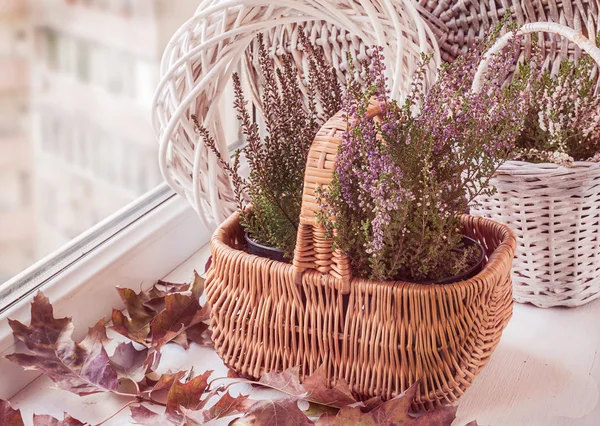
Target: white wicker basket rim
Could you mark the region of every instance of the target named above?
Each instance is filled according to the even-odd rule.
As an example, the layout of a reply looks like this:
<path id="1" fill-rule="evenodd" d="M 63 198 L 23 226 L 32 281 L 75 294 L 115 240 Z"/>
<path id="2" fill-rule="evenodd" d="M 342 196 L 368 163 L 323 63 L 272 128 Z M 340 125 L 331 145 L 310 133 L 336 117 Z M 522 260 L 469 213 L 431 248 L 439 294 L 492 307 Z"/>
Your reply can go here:
<path id="1" fill-rule="evenodd" d="M 598 172 L 600 174 L 600 162 L 584 161 L 576 161 L 570 166 L 566 166 L 553 163 L 535 163 L 524 161 L 518 161 L 512 160 L 506 162 L 500 166 L 496 172 L 496 175 L 538 175 L 546 177 L 559 176 L 567 174 Z"/>

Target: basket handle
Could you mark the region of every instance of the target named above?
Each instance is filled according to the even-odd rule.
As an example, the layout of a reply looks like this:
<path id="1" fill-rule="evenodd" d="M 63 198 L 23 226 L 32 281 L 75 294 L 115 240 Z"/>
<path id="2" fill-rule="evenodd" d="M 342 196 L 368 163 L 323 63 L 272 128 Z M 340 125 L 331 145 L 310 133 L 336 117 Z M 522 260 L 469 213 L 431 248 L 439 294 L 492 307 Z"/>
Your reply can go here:
<path id="1" fill-rule="evenodd" d="M 556 23 L 548 22 L 525 23 L 519 30 L 513 32 L 509 32 L 498 39 L 495 43 L 485 54 L 476 72 L 472 86 L 472 91 L 480 91 L 482 84 L 482 78 L 488 68 L 488 60 L 490 56 L 497 53 L 508 44 L 511 38 L 515 36 L 538 32 L 543 32 L 556 34 L 560 35 L 573 42 L 584 51 L 588 53 L 600 67 L 600 49 L 580 32 L 578 32 L 567 26 Z"/>
<path id="2" fill-rule="evenodd" d="M 342 142 L 342 135 L 348 126 L 345 111 L 340 111 L 332 117 L 324 124 L 315 137 L 308 154 L 305 176 L 299 226 L 293 262 L 296 284 L 301 285 L 303 271 L 315 270 L 332 279 L 331 283 L 344 295 L 350 292 L 350 282 L 352 275 L 349 260 L 341 251 L 332 247 L 333 241 L 319 221 L 316 215 L 321 209 L 316 194 L 318 187 L 326 188 L 333 179 L 339 148 Z M 377 100 L 372 100 L 367 112 L 367 119 L 371 119 L 381 113 L 381 109 Z"/>

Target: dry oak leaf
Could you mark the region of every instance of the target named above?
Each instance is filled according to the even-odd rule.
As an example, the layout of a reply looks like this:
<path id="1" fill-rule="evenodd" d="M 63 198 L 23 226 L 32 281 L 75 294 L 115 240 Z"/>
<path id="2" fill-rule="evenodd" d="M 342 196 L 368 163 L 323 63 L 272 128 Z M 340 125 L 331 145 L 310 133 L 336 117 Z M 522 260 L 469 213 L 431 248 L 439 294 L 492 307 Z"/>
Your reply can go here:
<path id="1" fill-rule="evenodd" d="M 206 403 L 209 398 L 201 399 L 208 387 L 208 380 L 213 371 L 208 371 L 203 374 L 194 378 L 184 383 L 180 381 L 186 373 L 182 371 L 170 376 L 162 376 L 151 392 L 162 390 L 169 389 L 167 397 L 165 412 L 163 414 L 157 413 L 142 406 L 135 407 L 131 407 L 131 412 L 132 418 L 136 423 L 147 426 L 157 425 L 174 426 L 182 426 L 188 424 L 183 414 L 183 410 L 200 410 Z"/>
<path id="2" fill-rule="evenodd" d="M 8 401 L 0 399 L 0 426 L 25 426 L 19 409 L 13 409 Z"/>
<path id="3" fill-rule="evenodd" d="M 180 371 L 176 373 L 171 375 L 166 374 L 161 376 L 157 382 L 156 382 L 150 391 L 150 393 L 167 390 L 171 390 L 170 389 L 176 381 L 180 381 L 188 373 L 185 371 Z"/>
<path id="4" fill-rule="evenodd" d="M 270 372 L 263 375 L 258 382 L 258 384 L 274 389 L 295 397 L 302 397 L 306 396 L 307 392 L 300 382 L 299 373 L 299 366 L 289 368 L 281 373 L 277 372 Z"/>
<path id="5" fill-rule="evenodd" d="M 130 407 L 131 417 L 135 424 L 147 426 L 173 426 L 174 424 L 166 418 L 165 414 L 160 414 L 153 411 L 143 406 L 134 406 Z M 175 425 L 177 426 L 181 426 L 182 422 Z"/>
<path id="6" fill-rule="evenodd" d="M 142 381 L 144 379 L 148 367 L 146 362 L 148 358 L 149 350 L 146 348 L 140 351 L 136 350 L 132 343 L 120 343 L 115 350 L 113 355 L 110 358 L 110 364 L 116 372 L 119 378 L 130 380 L 135 383 Z"/>
<path id="7" fill-rule="evenodd" d="M 347 382 L 342 379 L 337 380 L 333 387 L 329 387 L 325 367 L 318 368 L 314 373 L 304 379 L 303 383 L 300 383 L 299 371 L 299 367 L 292 367 L 281 373 L 273 372 L 263 375 L 257 384 L 269 387 L 295 397 L 311 402 L 336 408 L 341 408 L 357 402 L 353 395 Z"/>
<path id="8" fill-rule="evenodd" d="M 6 356 L 7 359 L 20 365 L 26 369 L 41 371 L 50 377 L 60 388 L 82 396 L 104 391 L 116 391 L 118 386 L 117 372 L 109 365 L 109 358 L 102 343 L 106 340 L 106 332 L 104 320 L 100 320 L 94 327 L 89 330 L 88 334 L 80 344 L 75 343 L 71 337 L 74 328 L 71 318 L 54 319 L 53 309 L 48 299 L 39 291 L 31 304 L 31 325 L 28 327 L 17 321 L 9 320 L 9 324 L 15 337 L 24 343 L 33 354 L 16 353 Z"/>
<path id="9" fill-rule="evenodd" d="M 349 385 L 345 380 L 341 379 L 337 380 L 334 386 L 330 388 L 326 385 L 328 384 L 325 367 L 320 367 L 312 374 L 304 379 L 302 385 L 308 394 L 303 399 L 312 402 L 330 407 L 338 408 L 342 408 L 356 402 Z"/>
<path id="10" fill-rule="evenodd" d="M 167 398 L 166 408 L 165 412 L 168 418 L 174 421 L 183 420 L 183 414 L 182 409 L 193 410 L 199 410 L 205 405 L 208 399 L 201 400 L 208 387 L 208 380 L 213 371 L 208 370 L 201 375 L 194 378 L 185 383 L 175 380 L 169 391 Z"/>
<path id="11" fill-rule="evenodd" d="M 209 347 L 213 347 L 214 343 L 212 340 L 212 332 L 209 328 L 208 324 L 204 322 L 199 323 L 186 329 L 186 335 L 189 341 L 197 344 L 201 346 Z"/>
<path id="12" fill-rule="evenodd" d="M 128 317 L 124 315 L 121 311 L 114 309 L 112 315 L 113 329 L 119 333 L 138 343 L 145 344 L 150 331 L 150 323 L 157 313 L 143 303 L 149 301 L 149 296 L 143 292 L 136 294 L 133 290 L 126 288 L 117 288 L 117 291 L 127 310 Z"/>
<path id="13" fill-rule="evenodd" d="M 208 305 L 201 307 L 198 300 L 195 297 L 179 293 L 165 296 L 165 309 L 158 314 L 153 320 L 151 324 L 152 342 L 152 346 L 158 349 L 168 342 L 172 341 L 181 335 L 186 338 L 183 340 L 187 343 L 187 336 L 185 333 L 187 328 L 195 326 L 208 319 L 210 311 Z"/>
<path id="14" fill-rule="evenodd" d="M 210 310 L 208 306 L 201 307 L 199 300 L 204 290 L 204 279 L 195 273 L 192 282 L 188 284 L 177 284 L 161 281 L 157 282 L 151 289 L 137 293 L 130 289 L 118 289 L 119 294 L 126 307 L 126 313 L 114 309 L 112 315 L 113 329 L 133 341 L 158 350 L 165 344 L 170 342 L 178 344 L 187 349 L 190 341 L 205 345 L 210 345 L 210 338 L 208 332 L 208 326 L 205 322 L 209 317 Z"/>
<path id="15" fill-rule="evenodd" d="M 275 400 L 262 400 L 255 403 L 247 410 L 247 414 L 242 417 L 231 422 L 230 426 L 262 426 L 266 425 L 273 426 L 311 426 L 315 424 L 298 407 L 296 398 L 286 398 Z"/>
<path id="16" fill-rule="evenodd" d="M 157 413 L 142 406 L 131 407 L 132 418 L 136 423 L 147 426 L 159 425 L 163 426 L 193 426 L 209 424 L 213 420 L 233 415 L 247 410 L 253 405 L 246 396 L 232 397 L 227 393 L 209 409 L 203 410 L 208 401 L 218 394 L 218 390 L 207 392 L 209 386 L 208 381 L 212 371 L 208 371 L 184 383 L 180 382 L 181 374 L 170 376 L 171 380 L 157 383 L 158 390 L 170 385 L 170 389 L 167 398 L 165 413 Z"/>
<path id="17" fill-rule="evenodd" d="M 212 421 L 237 414 L 248 412 L 256 401 L 251 400 L 245 395 L 240 395 L 236 397 L 232 397 L 227 391 L 213 406 L 205 410 L 199 411 L 193 411 L 186 409 L 182 410 L 187 421 L 192 424 L 205 425 L 211 424 Z"/>
<path id="18" fill-rule="evenodd" d="M 403 393 L 367 412 L 363 412 L 359 404 L 355 404 L 341 409 L 337 415 L 323 414 L 316 423 L 317 426 L 346 426 L 350 425 L 363 426 L 450 426 L 454 420 L 456 415 L 456 407 L 442 407 L 426 413 L 419 417 L 414 417 L 409 414 L 410 407 L 415 397 L 419 387 L 417 382 Z"/>
<path id="19" fill-rule="evenodd" d="M 59 420 L 49 415 L 34 415 L 33 420 L 33 425 L 36 426 L 84 426 L 86 424 L 72 417 L 65 413 L 63 420 Z"/>
<path id="20" fill-rule="evenodd" d="M 189 292 L 191 291 L 193 297 L 200 298 L 204 290 L 204 284 L 205 280 L 195 271 L 194 272 L 193 280 L 189 283 L 175 283 L 159 280 L 150 290 L 146 292 L 144 298 L 149 300 L 144 302 L 144 305 L 152 309 L 157 313 L 161 311 L 165 308 L 165 296 L 169 294 Z"/>

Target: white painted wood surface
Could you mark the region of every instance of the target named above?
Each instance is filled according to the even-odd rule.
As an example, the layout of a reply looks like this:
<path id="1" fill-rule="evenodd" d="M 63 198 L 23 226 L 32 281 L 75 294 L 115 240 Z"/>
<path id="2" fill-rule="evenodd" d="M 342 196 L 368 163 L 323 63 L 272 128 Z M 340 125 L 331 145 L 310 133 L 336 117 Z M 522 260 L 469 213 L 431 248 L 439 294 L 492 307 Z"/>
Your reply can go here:
<path id="1" fill-rule="evenodd" d="M 600 426 L 600 408 L 599 401 L 600 361 L 597 356 L 600 345 L 600 300 L 575 309 L 555 308 L 545 310 L 528 305 L 515 304 L 514 315 L 491 361 L 459 402 L 458 418 L 453 426 L 462 426 L 476 418 L 480 426 Z M 81 398 L 64 391 L 53 389 L 50 379 L 40 377 L 12 399 L 13 406 L 21 409 L 27 425 L 31 425 L 33 412 L 61 417 L 63 411 L 93 424 L 103 421 L 128 401 L 119 398 L 98 395 Z M 167 346 L 159 369 L 176 371 L 193 366 L 195 371 L 215 370 L 214 377 L 223 377 L 227 371 L 214 351 L 193 345 L 187 353 L 179 346 Z M 186 281 L 194 268 L 202 270 L 208 255 L 206 248 L 197 253 L 165 278 L 171 281 Z M 104 424 L 111 426 L 130 425 L 129 410 L 124 410 L 122 414 Z M 252 398 L 263 398 L 266 392 L 239 385 L 233 392 L 250 393 Z M 107 317 L 111 306 L 106 306 Z"/>

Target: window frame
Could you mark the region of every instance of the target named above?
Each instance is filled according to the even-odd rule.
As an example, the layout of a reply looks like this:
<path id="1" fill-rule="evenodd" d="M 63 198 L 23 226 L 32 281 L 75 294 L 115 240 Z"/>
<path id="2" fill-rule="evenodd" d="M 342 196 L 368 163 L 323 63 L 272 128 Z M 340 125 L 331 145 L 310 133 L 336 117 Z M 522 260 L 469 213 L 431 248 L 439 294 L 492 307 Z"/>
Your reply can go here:
<path id="1" fill-rule="evenodd" d="M 111 307 L 123 307 L 115 289 L 116 285 L 137 290 L 148 288 L 157 280 L 165 276 L 208 243 L 213 232 L 204 226 L 196 213 L 184 198 L 178 196 L 164 183 L 157 188 L 133 202 L 10 280 L 0 286 L 0 377 L 0 398 L 9 399 L 38 377 L 41 373 L 34 371 L 26 371 L 4 359 L 4 355 L 14 352 L 21 344 L 15 341 L 7 319 L 16 319 L 28 325 L 30 318 L 30 303 L 37 291 L 42 290 L 53 304 L 55 317 L 72 316 L 75 327 L 73 337 L 77 342 L 83 338 L 88 328 L 104 317 L 109 320 Z"/>

